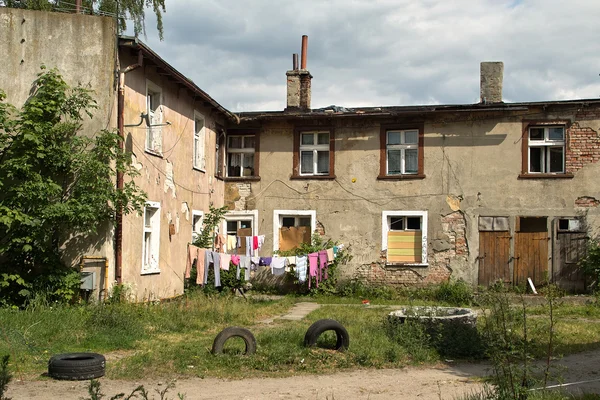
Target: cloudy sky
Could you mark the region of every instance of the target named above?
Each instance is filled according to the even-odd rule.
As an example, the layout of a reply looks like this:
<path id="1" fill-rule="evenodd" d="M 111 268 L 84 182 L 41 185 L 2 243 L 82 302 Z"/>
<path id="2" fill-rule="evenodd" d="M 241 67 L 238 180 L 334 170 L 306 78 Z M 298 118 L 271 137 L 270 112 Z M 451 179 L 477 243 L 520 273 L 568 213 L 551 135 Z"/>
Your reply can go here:
<path id="1" fill-rule="evenodd" d="M 308 68 L 314 77 L 312 83 L 312 108 L 319 108 L 334 104 L 347 107 L 362 106 L 471 103 L 479 101 L 479 62 L 484 61 L 504 61 L 504 100 L 508 102 L 592 98 L 600 96 L 600 0 L 252 0 L 166 0 L 167 11 L 164 17 L 164 41 L 159 42 L 151 10 L 147 14 L 147 37 L 142 39 L 171 64 L 186 75 L 223 105 L 233 111 L 281 110 L 285 107 L 286 85 L 285 71 L 292 68 L 292 53 L 300 53 L 302 34 L 308 35 Z"/>

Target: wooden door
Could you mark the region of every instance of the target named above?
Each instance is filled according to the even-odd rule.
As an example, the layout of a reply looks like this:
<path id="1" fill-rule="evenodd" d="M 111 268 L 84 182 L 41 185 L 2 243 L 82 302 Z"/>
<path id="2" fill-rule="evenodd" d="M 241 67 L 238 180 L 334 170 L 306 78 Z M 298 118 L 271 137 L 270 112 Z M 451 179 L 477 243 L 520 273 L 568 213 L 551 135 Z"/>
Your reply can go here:
<path id="1" fill-rule="evenodd" d="M 499 280 L 506 283 L 511 283 L 510 264 L 510 241 L 511 237 L 509 232 L 501 231 L 480 231 L 479 238 L 479 267 L 478 284 L 486 287 Z"/>
<path id="2" fill-rule="evenodd" d="M 548 266 L 548 232 L 526 232 L 520 231 L 515 233 L 515 261 L 513 277 L 513 283 L 516 285 L 527 283 L 527 278 L 531 278 L 535 285 L 543 284 L 547 282 Z"/>
<path id="3" fill-rule="evenodd" d="M 581 259 L 586 256 L 587 244 L 587 234 L 583 232 L 557 232 L 554 250 L 554 256 L 553 281 L 560 287 L 566 290 L 574 292 L 581 292 L 585 290 L 585 278 L 578 264 Z"/>

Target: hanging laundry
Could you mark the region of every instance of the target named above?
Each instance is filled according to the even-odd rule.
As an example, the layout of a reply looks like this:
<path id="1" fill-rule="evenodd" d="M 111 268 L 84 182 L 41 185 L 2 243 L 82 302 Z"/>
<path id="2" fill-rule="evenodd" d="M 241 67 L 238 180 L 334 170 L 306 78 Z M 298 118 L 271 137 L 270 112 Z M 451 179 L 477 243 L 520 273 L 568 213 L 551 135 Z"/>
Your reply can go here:
<path id="1" fill-rule="evenodd" d="M 246 248 L 246 256 L 251 256 L 252 254 L 252 238 L 251 236 L 247 236 L 246 238 L 245 236 Z"/>
<path id="2" fill-rule="evenodd" d="M 225 238 L 223 235 L 219 234 L 217 234 L 215 240 L 215 250 L 219 253 L 223 253 L 224 251 L 225 242 Z"/>
<path id="3" fill-rule="evenodd" d="M 197 275 L 196 283 L 200 285 L 204 285 L 205 283 L 204 277 L 206 250 L 207 249 L 202 249 L 198 248 L 197 253 L 196 263 Z"/>
<path id="4" fill-rule="evenodd" d="M 230 252 L 234 251 L 237 247 L 237 237 L 234 235 L 228 235 L 227 238 L 227 251 Z"/>
<path id="5" fill-rule="evenodd" d="M 265 239 L 265 235 L 259 235 L 258 238 L 258 250 L 260 250 L 264 244 Z"/>
<path id="6" fill-rule="evenodd" d="M 207 251 L 206 254 L 205 259 L 204 282 L 205 285 L 208 280 L 208 273 L 210 265 L 212 263 L 215 273 L 215 286 L 220 286 L 220 273 L 218 272 L 220 267 L 220 254 L 216 252 L 212 251 Z"/>
<path id="7" fill-rule="evenodd" d="M 244 269 L 244 276 L 246 281 L 249 281 L 250 277 L 251 258 L 246 256 L 240 256 L 240 262 L 236 270 L 236 277 L 239 281 L 240 277 L 240 270 Z"/>
<path id="8" fill-rule="evenodd" d="M 309 265 L 309 269 L 308 286 L 309 290 L 311 286 L 311 278 L 315 277 L 316 284 L 317 288 L 318 286 L 318 281 L 319 283 L 318 274 L 318 253 L 312 253 L 308 255 Z"/>
<path id="9" fill-rule="evenodd" d="M 329 248 L 331 249 L 327 249 L 327 251 L 328 263 L 332 263 L 334 261 L 335 255 L 334 257 L 334 252 L 333 248 Z"/>
<path id="10" fill-rule="evenodd" d="M 306 281 L 307 267 L 307 256 L 305 255 L 303 256 L 297 256 L 296 259 L 296 267 L 295 269 L 296 275 L 300 283 L 304 283 Z"/>
<path id="11" fill-rule="evenodd" d="M 241 245 L 242 241 L 241 243 L 242 238 L 238 236 L 237 237 L 236 241 L 237 243 L 237 248 L 241 248 Z"/>
<path id="12" fill-rule="evenodd" d="M 328 279 L 327 278 L 328 276 L 327 272 L 328 266 L 328 257 L 327 250 L 322 250 L 318 252 L 319 256 L 319 268 L 320 280 Z"/>
<path id="13" fill-rule="evenodd" d="M 232 261 L 233 265 L 238 266 L 240 262 L 240 256 L 236 255 L 231 255 L 231 263 Z"/>
<path id="14" fill-rule="evenodd" d="M 273 257 L 271 261 L 271 270 L 273 275 L 278 276 L 284 275 L 287 263 L 287 258 L 283 257 Z"/>
<path id="15" fill-rule="evenodd" d="M 251 257 L 251 270 L 254 271 L 258 270 L 258 266 L 260 265 L 260 257 Z"/>
<path id="16" fill-rule="evenodd" d="M 258 238 L 257 236 L 253 236 L 252 238 L 253 242 L 253 250 L 258 250 Z"/>
<path id="17" fill-rule="evenodd" d="M 289 256 L 285 258 L 287 259 L 286 266 L 286 272 L 288 272 L 291 270 L 290 265 L 295 265 L 296 263 L 296 256 Z"/>
<path id="18" fill-rule="evenodd" d="M 272 257 L 260 257 L 260 264 L 258 265 L 265 266 L 270 266 L 272 259 Z"/>
<path id="19" fill-rule="evenodd" d="M 186 264 L 185 277 L 190 279 L 191 275 L 191 268 L 194 260 L 197 260 L 197 272 L 203 271 L 202 272 L 201 276 L 203 276 L 204 256 L 205 249 L 200 248 L 191 244 L 188 244 L 188 254 Z M 201 282 L 197 282 L 198 285 Z M 196 280 L 198 281 L 198 276 Z"/>
<path id="20" fill-rule="evenodd" d="M 229 268 L 232 256 L 228 254 L 220 254 L 220 269 L 225 270 L 229 270 Z"/>
<path id="21" fill-rule="evenodd" d="M 339 253 L 340 249 L 340 247 L 336 246 L 333 247 L 334 258 L 336 258 L 338 253 Z"/>

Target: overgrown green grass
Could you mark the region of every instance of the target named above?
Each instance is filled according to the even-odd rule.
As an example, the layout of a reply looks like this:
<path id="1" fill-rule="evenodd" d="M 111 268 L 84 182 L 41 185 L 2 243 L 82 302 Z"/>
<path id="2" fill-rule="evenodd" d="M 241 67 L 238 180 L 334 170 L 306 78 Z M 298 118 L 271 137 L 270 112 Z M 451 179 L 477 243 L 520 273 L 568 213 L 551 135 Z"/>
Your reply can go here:
<path id="1" fill-rule="evenodd" d="M 93 351 L 107 355 L 107 375 L 112 378 L 133 379 L 146 377 L 205 376 L 229 378 L 324 373 L 353 368 L 393 368 L 407 365 L 436 363 L 442 358 L 423 331 L 410 323 L 397 327 L 396 334 L 387 330 L 385 322 L 390 309 L 385 307 L 374 308 L 325 304 L 301 321 L 276 320 L 268 325 L 257 323 L 262 319 L 285 313 L 299 299 L 288 297 L 278 300 L 247 300 L 230 297 L 193 295 L 169 303 L 157 304 L 110 304 L 91 306 L 47 308 L 41 307 L 23 311 L 0 309 L 0 354 L 11 354 L 12 371 L 20 374 L 39 375 L 46 371 L 48 358 L 54 354 L 66 352 Z M 557 354 L 562 354 L 600 347 L 600 323 L 589 322 L 594 317 L 588 314 L 584 320 L 558 318 Z M 335 319 L 345 326 L 350 336 L 350 348 L 344 353 L 327 349 L 335 340 L 332 334 L 324 334 L 319 343 L 323 348 L 306 349 L 303 345 L 304 334 L 312 322 L 323 318 Z M 244 345 L 241 340 L 228 340 L 224 355 L 215 356 L 210 352 L 215 335 L 226 326 L 240 326 L 250 328 L 258 342 L 257 354 L 242 357 Z M 531 318 L 530 341 L 543 343 L 546 320 L 540 317 Z"/>

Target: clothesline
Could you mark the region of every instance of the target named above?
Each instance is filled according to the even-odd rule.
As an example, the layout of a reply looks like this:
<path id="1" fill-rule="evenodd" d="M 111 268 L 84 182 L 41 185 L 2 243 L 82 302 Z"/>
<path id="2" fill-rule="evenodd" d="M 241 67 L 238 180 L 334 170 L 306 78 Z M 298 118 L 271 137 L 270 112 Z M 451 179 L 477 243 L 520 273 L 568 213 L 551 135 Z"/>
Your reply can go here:
<path id="1" fill-rule="evenodd" d="M 196 261 L 197 276 L 196 284 L 207 285 L 209 268 L 212 264 L 215 276 L 215 287 L 221 286 L 220 281 L 220 270 L 229 270 L 231 265 L 236 266 L 236 278 L 239 279 L 243 268 L 246 281 L 250 280 L 250 270 L 256 271 L 259 266 L 270 267 L 272 275 L 279 276 L 284 274 L 290 265 L 295 265 L 294 272 L 300 283 L 306 282 L 308 272 L 308 285 L 310 289 L 312 277 L 318 287 L 320 281 L 328 278 L 328 265 L 334 261 L 338 253 L 344 246 L 343 244 L 335 246 L 329 249 L 298 256 L 289 256 L 285 257 L 277 255 L 266 257 L 248 256 L 225 253 L 200 248 L 188 243 L 188 250 L 185 274 L 185 278 L 191 278 L 191 266 Z"/>

